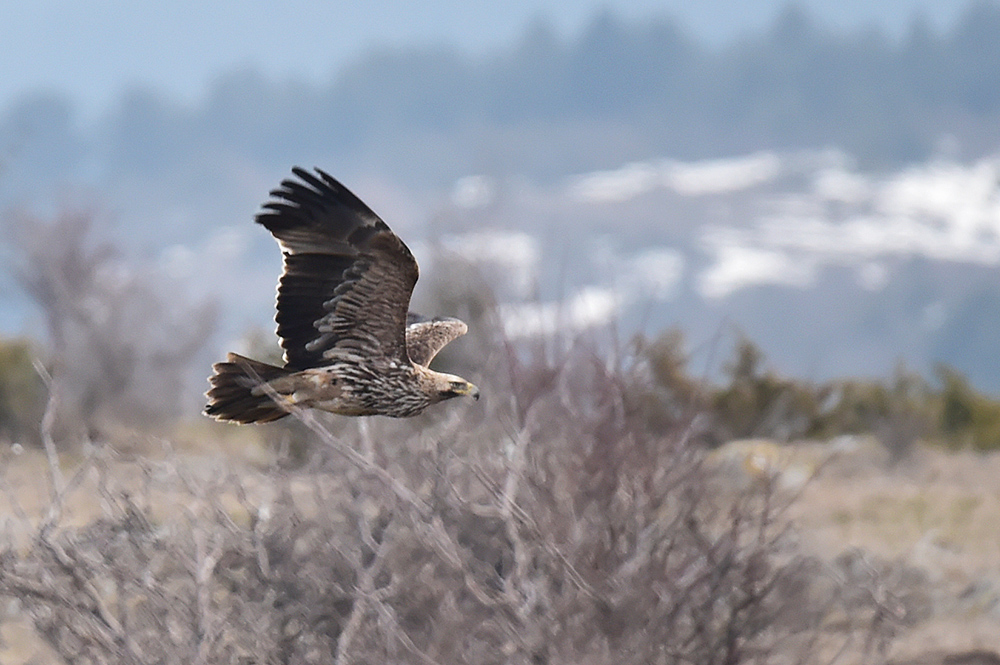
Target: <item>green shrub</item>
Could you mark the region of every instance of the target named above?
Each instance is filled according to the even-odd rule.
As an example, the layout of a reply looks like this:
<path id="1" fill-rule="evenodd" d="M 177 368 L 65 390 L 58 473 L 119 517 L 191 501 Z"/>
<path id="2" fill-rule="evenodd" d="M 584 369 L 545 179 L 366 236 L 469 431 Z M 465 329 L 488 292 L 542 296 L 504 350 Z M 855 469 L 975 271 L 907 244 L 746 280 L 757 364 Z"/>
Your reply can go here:
<path id="1" fill-rule="evenodd" d="M 936 373 L 941 383 L 939 427 L 940 433 L 949 446 L 955 448 L 970 447 L 977 450 L 993 450 L 1000 449 L 1000 401 L 980 393 L 971 386 L 966 377 L 953 368 L 943 365 L 938 365 Z"/>
<path id="2" fill-rule="evenodd" d="M 735 357 L 722 368 L 729 382 L 713 390 L 710 402 L 722 438 L 766 437 L 787 440 L 815 435 L 821 426 L 820 412 L 826 388 L 810 383 L 781 377 L 765 365 L 765 353 L 747 337 L 740 336 L 734 351 Z"/>
<path id="3" fill-rule="evenodd" d="M 37 351 L 29 341 L 22 339 L 0 340 L 0 435 L 12 440 L 38 442 L 40 420 L 44 411 L 46 395 L 45 387 L 34 366 L 34 362 L 37 357 Z"/>
<path id="4" fill-rule="evenodd" d="M 977 391 L 963 374 L 943 364 L 935 367 L 936 383 L 900 363 L 888 379 L 839 379 L 821 383 L 783 377 L 768 367 L 765 353 L 749 338 L 738 336 L 730 360 L 723 365 L 723 382 L 712 385 L 689 373 L 684 336 L 678 329 L 671 329 L 651 340 L 640 337 L 636 342 L 637 355 L 644 372 L 630 394 L 631 402 L 653 431 L 665 431 L 685 424 L 698 414 L 707 416 L 708 428 L 704 437 L 711 445 L 738 438 L 764 437 L 787 441 L 805 438 L 827 439 L 844 434 L 875 434 L 884 443 L 893 463 L 905 458 L 919 441 L 982 451 L 1000 449 L 1000 400 Z"/>
<path id="5" fill-rule="evenodd" d="M 652 340 L 639 336 L 635 342 L 637 358 L 649 376 L 635 377 L 628 395 L 631 399 L 633 408 L 641 414 L 648 428 L 656 432 L 667 432 L 690 420 L 693 415 L 703 410 L 705 397 L 700 382 L 690 376 L 687 370 L 688 356 L 683 333 L 678 328 L 671 328 Z"/>

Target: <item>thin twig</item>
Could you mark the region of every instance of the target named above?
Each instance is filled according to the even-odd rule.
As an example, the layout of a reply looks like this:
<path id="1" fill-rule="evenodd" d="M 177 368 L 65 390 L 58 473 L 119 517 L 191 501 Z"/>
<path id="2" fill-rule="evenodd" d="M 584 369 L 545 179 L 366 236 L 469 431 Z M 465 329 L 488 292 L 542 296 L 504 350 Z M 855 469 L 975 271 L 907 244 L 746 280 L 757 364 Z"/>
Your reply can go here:
<path id="1" fill-rule="evenodd" d="M 58 455 L 52 434 L 55 418 L 60 401 L 60 383 L 55 381 L 44 365 L 39 359 L 34 359 L 33 367 L 47 388 L 49 395 L 40 425 L 40 433 L 47 458 L 50 477 L 51 489 L 50 489 L 53 501 L 63 492 L 63 479 L 59 464 Z"/>

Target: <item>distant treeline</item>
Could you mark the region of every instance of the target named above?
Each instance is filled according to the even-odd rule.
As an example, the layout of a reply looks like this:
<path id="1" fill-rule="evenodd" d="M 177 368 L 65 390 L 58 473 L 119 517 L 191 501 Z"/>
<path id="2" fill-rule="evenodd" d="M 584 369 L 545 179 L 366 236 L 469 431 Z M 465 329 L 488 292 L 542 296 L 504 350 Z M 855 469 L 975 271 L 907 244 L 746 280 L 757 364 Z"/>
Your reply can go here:
<path id="1" fill-rule="evenodd" d="M 835 33 L 792 4 L 765 30 L 719 48 L 700 43 L 670 18 L 628 23 L 609 11 L 596 15 L 583 32 L 567 40 L 542 21 L 529 26 L 517 44 L 488 56 L 472 56 L 449 47 L 414 47 L 371 52 L 339 72 L 325 87 L 271 79 L 251 70 L 221 75 L 200 105 L 185 108 L 145 88 L 128 91 L 97 127 L 79 127 L 71 102 L 57 95 L 28 96 L 0 109 L 0 150 L 16 155 L 17 166 L 59 173 L 99 160 L 109 173 L 164 173 L 214 155 L 278 165 L 329 156 L 357 168 L 378 167 L 403 180 L 425 184 L 441 183 L 468 172 L 521 173 L 542 179 L 654 156 L 701 158 L 759 150 L 838 146 L 873 167 L 922 159 L 944 148 L 967 158 L 997 150 L 1000 136 L 1000 5 L 972 3 L 955 27 L 943 33 L 917 18 L 900 40 L 875 29 Z"/>
<path id="2" fill-rule="evenodd" d="M 845 435 L 875 435 L 886 447 L 893 462 L 904 458 L 921 442 L 953 449 L 1000 450 L 1000 398 L 978 391 L 961 372 L 943 363 L 936 366 L 932 380 L 900 364 L 889 378 L 843 378 L 822 382 L 786 377 L 772 370 L 762 349 L 746 337 L 738 337 L 718 381 L 712 382 L 690 371 L 684 336 L 679 329 L 670 329 L 654 338 L 637 337 L 626 364 L 632 369 L 615 378 L 623 392 L 624 408 L 648 432 L 659 436 L 692 428 L 694 438 L 709 448 L 736 439 L 765 438 L 786 442 L 828 440 Z M 36 370 L 37 358 L 45 355 L 34 342 L 24 339 L 0 339 L 0 440 L 37 443 L 48 394 Z M 137 395 L 163 379 L 145 374 L 118 385 L 116 377 L 101 377 L 91 383 L 106 403 L 102 415 L 87 394 L 66 394 L 62 397 L 79 402 L 58 405 L 80 417 L 79 425 L 95 432 L 120 418 L 110 406 L 135 408 Z M 143 411 L 147 428 L 183 422 L 187 417 L 169 409 L 178 395 L 165 393 L 159 412 Z M 543 359 L 529 360 L 525 371 L 543 373 Z M 530 402 L 531 394 L 510 395 Z M 580 385 L 576 392 L 599 389 Z M 70 358 L 69 366 L 82 360 Z"/>
<path id="3" fill-rule="evenodd" d="M 653 339 L 638 339 L 637 355 L 643 378 L 629 392 L 635 408 L 645 414 L 647 425 L 655 430 L 670 431 L 691 422 L 696 413 L 702 422 L 700 437 L 710 446 L 731 440 L 758 437 L 788 442 L 810 439 L 827 440 L 844 435 L 873 434 L 886 446 L 892 462 L 902 460 L 920 441 L 949 448 L 991 451 L 1000 449 L 1000 398 L 978 391 L 961 372 L 941 362 L 934 369 L 934 379 L 928 379 L 900 363 L 889 378 L 843 378 L 821 382 L 786 377 L 771 369 L 761 348 L 743 336 L 737 340 L 730 359 L 723 364 L 723 379 L 713 385 L 689 371 L 683 333 L 674 328 Z"/>

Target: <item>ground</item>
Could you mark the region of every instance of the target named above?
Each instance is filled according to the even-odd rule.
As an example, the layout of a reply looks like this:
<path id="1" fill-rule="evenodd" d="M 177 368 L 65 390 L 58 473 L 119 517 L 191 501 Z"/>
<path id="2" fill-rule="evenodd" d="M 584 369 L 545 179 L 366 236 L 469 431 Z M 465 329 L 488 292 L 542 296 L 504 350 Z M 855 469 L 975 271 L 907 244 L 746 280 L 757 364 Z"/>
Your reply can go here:
<path id="1" fill-rule="evenodd" d="M 786 514 L 801 549 L 829 564 L 830 570 L 846 570 L 851 561 L 898 572 L 897 580 L 910 580 L 904 621 L 888 655 L 901 660 L 932 651 L 1000 650 L 1000 478 L 1000 454 L 956 453 L 920 447 L 911 458 L 890 467 L 883 449 L 871 438 L 855 437 L 820 443 L 807 442 L 784 446 L 767 441 L 735 441 L 713 452 L 708 461 L 730 472 L 734 483 L 762 482 L 765 477 L 777 478 L 785 496 L 794 497 Z M 48 468 L 42 451 L 25 449 L 3 455 L 4 486 L 0 495 L 0 515 L 7 515 L 7 534 L 16 540 L 31 533 L 13 506 L 12 497 L 33 522 L 43 515 L 48 504 Z M 9 603 L 0 609 L 4 614 L 0 661 L 11 665 L 56 662 L 25 621 L 17 616 L 17 603 Z M 259 496 L 266 495 L 266 457 L 257 446 L 249 446 L 245 455 L 223 459 L 187 449 L 177 453 L 208 477 L 234 465 Z M 101 516 L 103 508 L 96 472 L 83 477 L 73 491 L 62 523 L 81 525 Z M 122 479 L 143 477 L 141 472 L 170 462 L 136 456 L 117 460 L 107 468 Z M 175 498 L 164 492 L 155 497 L 158 511 L 192 510 L 192 506 L 171 505 Z M 62 462 L 66 477 L 71 479 L 80 457 L 68 457 Z M 231 516 L 241 520 L 239 500 L 232 500 Z"/>
<path id="2" fill-rule="evenodd" d="M 733 476 L 749 483 L 771 474 L 795 497 L 787 511 L 802 549 L 829 562 L 861 557 L 867 561 L 909 572 L 916 597 L 910 599 L 914 625 L 905 627 L 891 649 L 890 657 L 902 659 L 918 656 L 930 650 L 951 652 L 978 648 L 1000 650 L 1000 482 L 1000 455 L 918 448 L 910 458 L 890 467 L 886 452 L 873 437 L 842 437 L 827 443 L 802 442 L 785 446 L 764 440 L 734 441 L 713 452 L 710 461 L 728 467 Z"/>

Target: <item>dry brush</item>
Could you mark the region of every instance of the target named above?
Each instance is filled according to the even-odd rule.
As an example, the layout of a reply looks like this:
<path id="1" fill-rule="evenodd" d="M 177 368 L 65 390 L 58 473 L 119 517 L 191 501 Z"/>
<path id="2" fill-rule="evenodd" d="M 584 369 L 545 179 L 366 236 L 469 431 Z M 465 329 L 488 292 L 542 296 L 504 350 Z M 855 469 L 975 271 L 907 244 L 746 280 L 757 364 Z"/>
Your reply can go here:
<path id="1" fill-rule="evenodd" d="M 314 451 L 302 467 L 253 469 L 165 453 L 154 459 L 122 462 L 109 446 L 98 446 L 57 486 L 40 521 L 17 508 L 0 561 L 0 594 L 13 600 L 48 645 L 67 663 L 282 663 L 473 663 L 482 664 L 830 662 L 833 643 L 877 653 L 893 635 L 892 593 L 849 593 L 828 567 L 797 552 L 781 512 L 787 501 L 766 478 L 739 491 L 705 468 L 689 428 L 655 432 L 631 403 L 647 373 L 638 354 L 618 354 L 619 363 L 579 345 L 553 356 L 499 345 L 481 382 L 489 394 L 483 403 L 460 410 L 444 409 L 408 422 L 373 420 L 355 427 L 296 412 Z M 104 517 L 79 527 L 64 517 L 66 507 L 80 491 L 99 494 Z M 5 484 L 11 505 L 18 506 L 16 494 Z"/>

